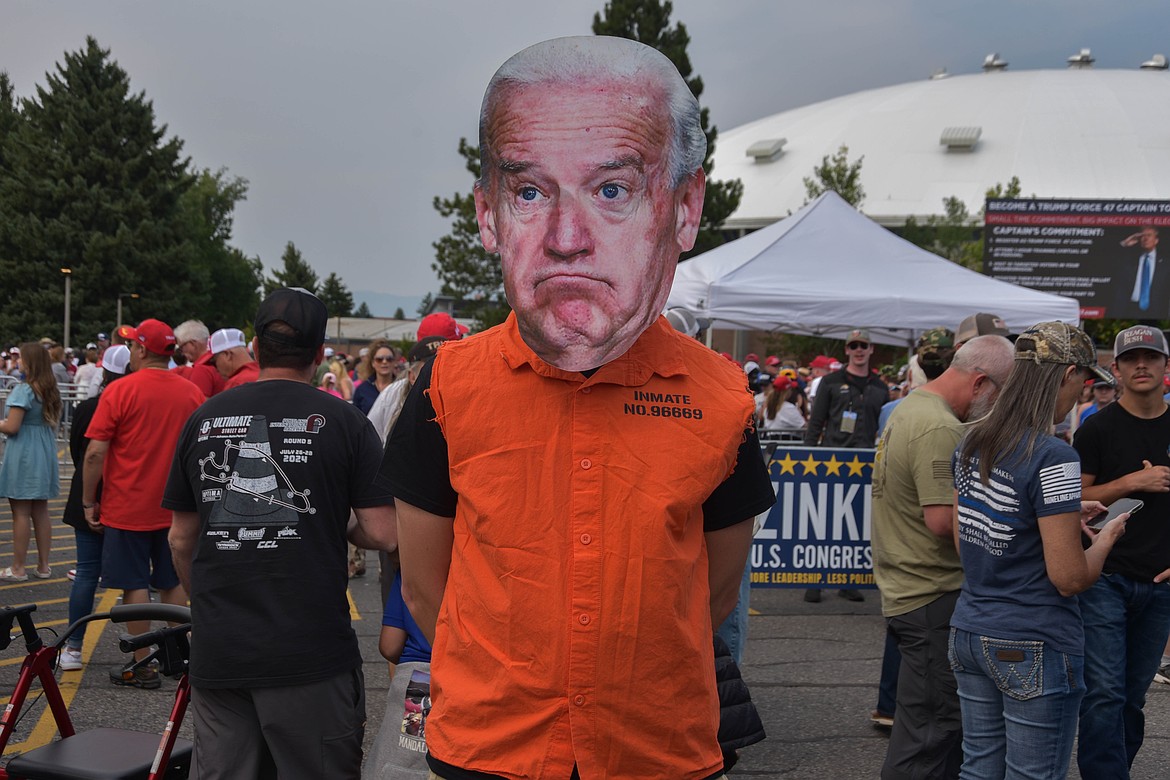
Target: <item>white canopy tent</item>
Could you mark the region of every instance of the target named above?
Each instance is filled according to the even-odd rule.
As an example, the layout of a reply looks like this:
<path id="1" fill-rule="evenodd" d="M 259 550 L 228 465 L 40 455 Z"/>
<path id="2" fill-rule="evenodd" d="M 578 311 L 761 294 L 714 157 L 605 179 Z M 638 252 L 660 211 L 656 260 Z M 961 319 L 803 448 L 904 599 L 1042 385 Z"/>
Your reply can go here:
<path id="1" fill-rule="evenodd" d="M 917 247 L 876 224 L 830 190 L 787 218 L 679 264 L 667 306 L 687 308 L 700 318 L 710 319 L 714 329 L 758 330 L 842 338 L 851 328 L 868 327 L 875 342 L 910 345 L 924 331 L 939 326 L 955 328 L 963 318 L 980 310 L 1000 315 L 1014 333 L 1038 322 L 1056 320 L 1079 324 L 1079 306 L 1076 300 L 1028 289 L 984 276 Z"/>

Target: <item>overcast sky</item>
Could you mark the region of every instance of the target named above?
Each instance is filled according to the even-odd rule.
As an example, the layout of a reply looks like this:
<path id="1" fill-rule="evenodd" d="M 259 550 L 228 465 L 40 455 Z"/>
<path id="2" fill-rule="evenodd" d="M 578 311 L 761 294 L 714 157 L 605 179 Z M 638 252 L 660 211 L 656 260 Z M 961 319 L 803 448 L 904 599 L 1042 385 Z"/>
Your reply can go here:
<path id="1" fill-rule="evenodd" d="M 433 196 L 471 188 L 456 149 L 461 135 L 474 140 L 481 93 L 498 64 L 527 44 L 562 35 L 586 34 L 603 0 L 371 0 L 325 3 L 300 0 L 206 0 L 196 3 L 165 3 L 143 0 L 16 1 L 5 3 L 0 35 L 0 69 L 10 73 L 19 95 L 28 96 L 68 50 L 76 50 L 93 34 L 130 75 L 132 86 L 152 99 L 158 120 L 185 141 L 185 151 L 199 167 L 223 168 L 250 181 L 249 199 L 236 210 L 235 245 L 273 267 L 288 240 L 294 241 L 322 278 L 334 270 L 376 314 L 389 315 L 403 295 L 410 315 L 415 301 L 436 288 L 431 242 L 446 232 L 446 224 L 430 206 Z M 1091 47 L 1099 68 L 1134 68 L 1157 52 L 1170 54 L 1170 5 L 1161 0 L 1108 3 L 1101 0 L 986 0 L 981 3 L 946 0 L 823 0 L 819 2 L 674 0 L 674 18 L 689 27 L 691 63 L 706 85 L 701 100 L 722 130 L 783 110 L 864 89 L 923 79 L 942 66 L 954 74 L 977 72 L 986 54 L 997 50 L 1015 69 L 1060 68 L 1081 47 Z"/>

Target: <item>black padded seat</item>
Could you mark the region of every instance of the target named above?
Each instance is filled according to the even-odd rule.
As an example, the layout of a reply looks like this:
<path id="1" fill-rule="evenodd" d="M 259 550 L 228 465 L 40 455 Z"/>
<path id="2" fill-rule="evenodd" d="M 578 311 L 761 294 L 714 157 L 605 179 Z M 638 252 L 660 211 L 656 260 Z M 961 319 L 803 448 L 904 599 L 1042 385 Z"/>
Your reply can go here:
<path id="1" fill-rule="evenodd" d="M 98 728 L 78 733 L 72 737 L 56 741 L 13 758 L 6 766 L 11 780 L 145 780 L 148 776 L 161 740 L 161 735 L 113 728 Z M 193 743 L 178 737 L 173 748 L 166 776 L 167 780 L 180 780 L 187 777 L 193 752 Z"/>

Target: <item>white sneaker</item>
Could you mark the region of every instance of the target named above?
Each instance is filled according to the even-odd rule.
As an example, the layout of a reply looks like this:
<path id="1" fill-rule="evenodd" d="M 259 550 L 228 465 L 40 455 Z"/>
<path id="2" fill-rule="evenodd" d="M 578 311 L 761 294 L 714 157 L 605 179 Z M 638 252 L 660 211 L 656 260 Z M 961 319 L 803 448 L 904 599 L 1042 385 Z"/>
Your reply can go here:
<path id="1" fill-rule="evenodd" d="M 62 648 L 59 658 L 59 669 L 66 671 L 82 670 L 82 658 L 80 649 L 74 649 L 66 646 Z"/>

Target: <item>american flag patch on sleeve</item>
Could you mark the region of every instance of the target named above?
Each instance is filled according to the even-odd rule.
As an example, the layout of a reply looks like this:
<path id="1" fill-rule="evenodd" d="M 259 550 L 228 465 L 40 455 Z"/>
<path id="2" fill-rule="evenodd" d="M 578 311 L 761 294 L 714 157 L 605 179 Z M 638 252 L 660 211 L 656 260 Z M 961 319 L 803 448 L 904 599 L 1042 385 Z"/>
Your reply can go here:
<path id="1" fill-rule="evenodd" d="M 932 477 L 937 480 L 948 481 L 953 480 L 953 475 L 951 466 L 951 462 L 948 458 L 947 460 L 936 460 L 932 461 Z"/>
<path id="2" fill-rule="evenodd" d="M 1039 476 L 1043 500 L 1046 505 L 1076 500 L 1080 501 L 1081 491 L 1081 481 L 1080 462 L 1059 464 L 1040 469 Z"/>

